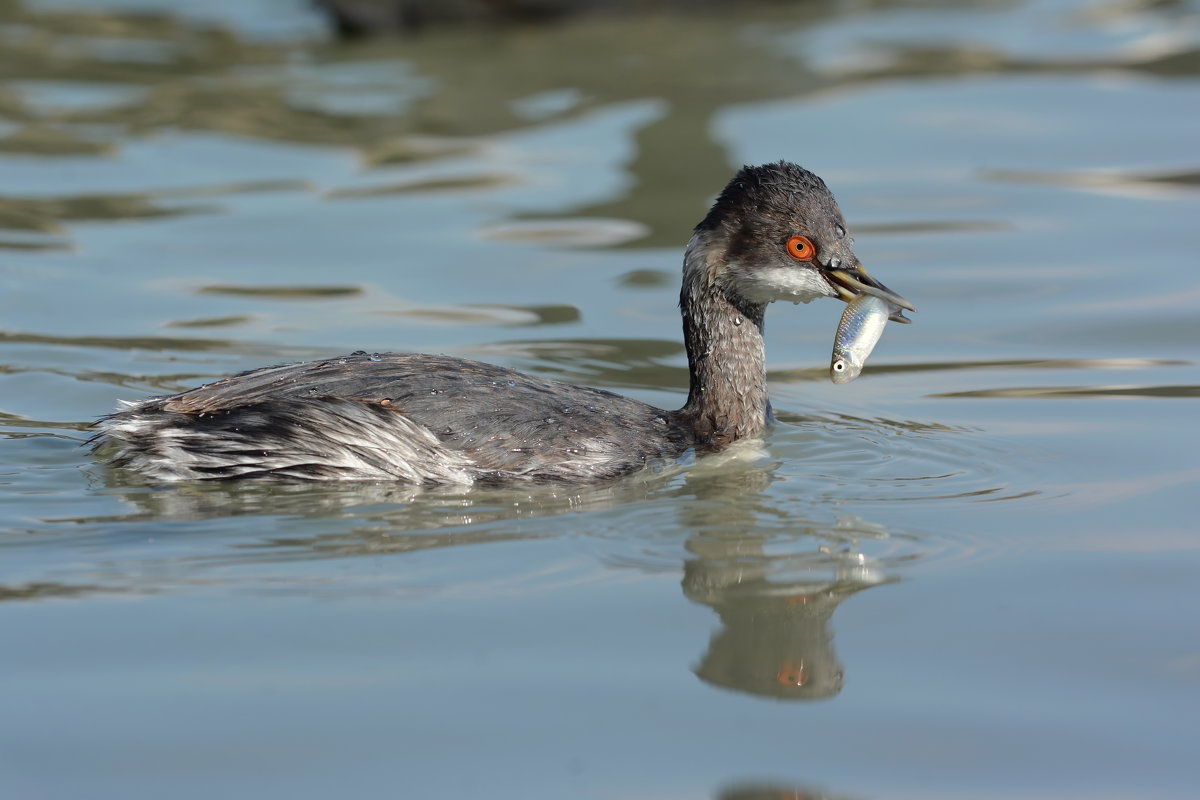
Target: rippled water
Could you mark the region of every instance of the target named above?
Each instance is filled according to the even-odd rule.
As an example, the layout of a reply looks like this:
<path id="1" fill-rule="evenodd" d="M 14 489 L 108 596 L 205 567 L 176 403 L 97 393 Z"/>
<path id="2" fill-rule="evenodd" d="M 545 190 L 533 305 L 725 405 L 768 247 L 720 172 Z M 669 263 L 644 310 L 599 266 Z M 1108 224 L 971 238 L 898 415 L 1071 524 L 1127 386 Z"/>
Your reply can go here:
<path id="1" fill-rule="evenodd" d="M 161 0 L 6 0 L 0 3 L 0 594 L 0 795 L 16 797 L 408 796 L 591 797 L 1193 797 L 1200 702 L 1198 453 L 1200 8 L 1195 2 L 795 3 L 723 12 L 596 18 L 555 26 L 437 30 L 399 41 L 332 42 L 314 8 L 300 0 L 176 4 Z M 913 326 L 891 326 L 859 381 L 834 387 L 825 374 L 840 303 L 771 309 L 767 348 L 778 424 L 763 443 L 596 487 L 465 490 L 372 485 L 151 485 L 92 461 L 82 446 L 90 421 L 123 400 L 176 390 L 255 366 L 359 350 L 423 350 L 480 358 L 677 407 L 688 378 L 675 307 L 682 243 L 736 165 L 781 158 L 802 162 L 833 186 L 871 271 L 919 305 Z"/>

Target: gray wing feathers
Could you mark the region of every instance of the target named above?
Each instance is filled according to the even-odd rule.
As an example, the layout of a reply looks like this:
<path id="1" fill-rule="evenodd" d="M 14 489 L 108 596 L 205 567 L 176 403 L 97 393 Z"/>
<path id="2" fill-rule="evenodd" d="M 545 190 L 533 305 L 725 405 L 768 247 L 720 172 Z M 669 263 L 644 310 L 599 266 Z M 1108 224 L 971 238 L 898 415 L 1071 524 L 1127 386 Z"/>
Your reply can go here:
<path id="1" fill-rule="evenodd" d="M 356 356 L 260 369 L 165 398 L 150 399 L 100 420 L 97 442 L 114 446 L 112 461 L 155 478 L 170 480 L 268 475 L 297 478 L 388 480 L 415 483 L 462 483 L 514 480 L 589 480 L 637 470 L 650 459 L 677 455 L 690 444 L 666 411 L 609 392 L 569 385 L 474 361 L 439 356 L 398 354 Z"/>

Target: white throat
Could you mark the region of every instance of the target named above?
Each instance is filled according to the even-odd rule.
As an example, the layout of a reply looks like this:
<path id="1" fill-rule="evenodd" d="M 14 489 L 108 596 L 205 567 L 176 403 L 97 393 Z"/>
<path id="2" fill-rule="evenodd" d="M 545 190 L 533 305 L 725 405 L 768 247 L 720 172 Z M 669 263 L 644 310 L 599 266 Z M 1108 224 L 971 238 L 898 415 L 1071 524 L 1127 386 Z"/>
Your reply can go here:
<path id="1" fill-rule="evenodd" d="M 836 297 L 836 293 L 827 281 L 814 269 L 798 266 L 759 266 L 751 268 L 737 261 L 726 265 L 727 284 L 741 296 L 754 303 L 764 304 L 778 300 L 804 304 L 823 297 Z"/>

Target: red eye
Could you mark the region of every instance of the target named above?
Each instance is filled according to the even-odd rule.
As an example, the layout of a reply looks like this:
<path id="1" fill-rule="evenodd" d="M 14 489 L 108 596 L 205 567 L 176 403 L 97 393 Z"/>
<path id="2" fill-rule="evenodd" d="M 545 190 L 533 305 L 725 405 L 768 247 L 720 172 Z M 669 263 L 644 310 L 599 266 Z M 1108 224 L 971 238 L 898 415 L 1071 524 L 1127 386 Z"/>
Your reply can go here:
<path id="1" fill-rule="evenodd" d="M 810 261 L 814 259 L 816 255 L 816 248 L 814 244 L 808 237 L 797 235 L 789 238 L 786 244 L 789 255 L 798 260 L 806 261 Z"/>

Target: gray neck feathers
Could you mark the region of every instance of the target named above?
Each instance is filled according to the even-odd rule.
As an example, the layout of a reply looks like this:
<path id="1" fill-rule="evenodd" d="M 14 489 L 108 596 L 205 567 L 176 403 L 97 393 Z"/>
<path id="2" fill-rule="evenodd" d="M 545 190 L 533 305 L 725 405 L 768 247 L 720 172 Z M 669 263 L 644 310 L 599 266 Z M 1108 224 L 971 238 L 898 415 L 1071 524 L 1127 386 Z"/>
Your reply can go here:
<path id="1" fill-rule="evenodd" d="M 711 233 L 703 230 L 693 235 L 685 254 L 683 283 L 680 300 L 690 375 L 690 394 L 681 413 L 694 425 L 699 443 L 717 448 L 739 439 L 757 435 L 765 427 L 770 412 L 766 382 L 763 331 L 764 304 L 749 302 L 721 281 L 728 273 L 723 262 L 727 254 L 714 248 Z"/>

